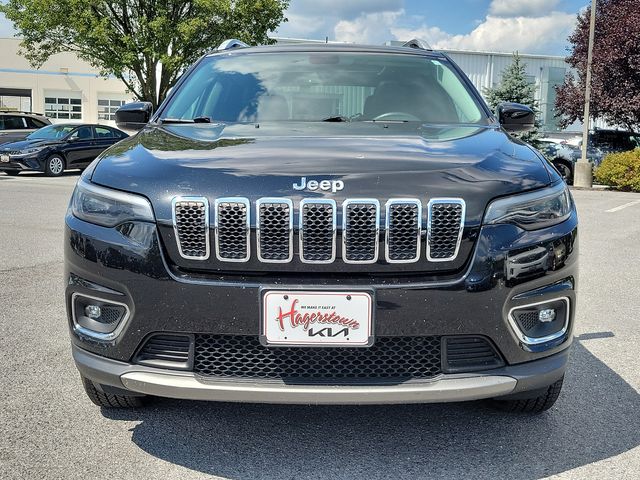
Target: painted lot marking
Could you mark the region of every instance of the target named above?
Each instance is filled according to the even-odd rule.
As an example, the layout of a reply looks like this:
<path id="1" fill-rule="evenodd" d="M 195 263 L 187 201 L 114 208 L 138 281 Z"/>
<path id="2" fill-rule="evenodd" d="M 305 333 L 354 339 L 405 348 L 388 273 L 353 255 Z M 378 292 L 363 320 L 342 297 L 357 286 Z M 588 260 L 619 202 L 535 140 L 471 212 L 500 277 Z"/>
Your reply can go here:
<path id="1" fill-rule="evenodd" d="M 619 206 L 613 208 L 605 211 L 607 213 L 613 213 L 624 209 L 631 206 L 638 204 L 640 204 L 640 200 L 635 200 Z"/>

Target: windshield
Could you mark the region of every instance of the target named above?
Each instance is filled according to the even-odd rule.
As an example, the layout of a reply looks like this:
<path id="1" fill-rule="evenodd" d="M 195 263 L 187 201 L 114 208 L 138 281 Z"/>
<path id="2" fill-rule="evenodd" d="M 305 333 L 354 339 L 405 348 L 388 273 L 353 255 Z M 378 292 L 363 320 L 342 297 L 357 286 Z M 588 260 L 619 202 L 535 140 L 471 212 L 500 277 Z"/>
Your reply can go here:
<path id="1" fill-rule="evenodd" d="M 341 53 L 333 52 L 277 53 L 218 55 L 206 58 L 181 86 L 161 115 L 162 120 L 241 122 L 290 121 L 380 121 L 417 122 L 439 124 L 466 124 L 487 123 L 487 118 L 479 104 L 453 68 L 445 60 L 410 54 Z"/>
<path id="2" fill-rule="evenodd" d="M 65 137 L 73 130 L 78 126 L 70 125 L 49 125 L 51 126 L 44 127 L 30 134 L 26 138 L 30 140 L 39 139 L 45 139 L 50 140 L 61 139 Z"/>

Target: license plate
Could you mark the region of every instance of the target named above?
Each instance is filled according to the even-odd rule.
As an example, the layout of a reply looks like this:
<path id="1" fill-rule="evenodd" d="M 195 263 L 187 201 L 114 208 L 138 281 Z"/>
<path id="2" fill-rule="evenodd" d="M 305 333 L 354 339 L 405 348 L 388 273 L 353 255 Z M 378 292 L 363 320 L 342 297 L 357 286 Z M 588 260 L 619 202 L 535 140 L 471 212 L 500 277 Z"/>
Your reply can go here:
<path id="1" fill-rule="evenodd" d="M 267 291 L 263 296 L 262 341 L 268 345 L 309 346 L 342 346 L 365 347 L 373 344 L 372 316 L 372 296 L 365 292 L 280 291 Z"/>
<path id="2" fill-rule="evenodd" d="M 9 155 L 0 155 L 0 162 L 7 163 L 10 161 Z"/>

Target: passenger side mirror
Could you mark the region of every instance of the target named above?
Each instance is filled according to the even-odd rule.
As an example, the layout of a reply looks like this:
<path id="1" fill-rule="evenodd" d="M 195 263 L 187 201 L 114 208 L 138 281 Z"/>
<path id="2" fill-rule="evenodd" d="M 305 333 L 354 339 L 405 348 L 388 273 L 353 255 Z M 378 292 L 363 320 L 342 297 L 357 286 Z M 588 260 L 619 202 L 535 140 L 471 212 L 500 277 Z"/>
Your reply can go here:
<path id="1" fill-rule="evenodd" d="M 149 102 L 134 102 L 121 106 L 115 113 L 117 127 L 124 130 L 141 130 L 149 121 L 153 113 L 153 105 Z"/>
<path id="2" fill-rule="evenodd" d="M 535 114 L 533 110 L 527 106 L 516 103 L 509 103 L 505 102 L 498 105 L 497 110 L 497 114 L 499 122 L 507 132 L 523 132 L 531 130 L 535 127 Z"/>

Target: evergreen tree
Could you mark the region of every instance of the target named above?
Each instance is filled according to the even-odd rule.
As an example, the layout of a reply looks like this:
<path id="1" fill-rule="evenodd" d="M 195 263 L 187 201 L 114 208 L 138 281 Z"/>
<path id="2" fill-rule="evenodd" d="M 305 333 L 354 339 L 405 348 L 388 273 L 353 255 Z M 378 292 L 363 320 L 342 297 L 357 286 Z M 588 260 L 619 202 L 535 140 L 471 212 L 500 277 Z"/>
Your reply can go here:
<path id="1" fill-rule="evenodd" d="M 510 102 L 519 103 L 527 106 L 536 112 L 536 125 L 534 130 L 520 134 L 512 134 L 515 136 L 528 143 L 534 143 L 538 136 L 538 128 L 541 126 L 538 118 L 538 103 L 535 97 L 535 85 L 528 82 L 526 75 L 526 64 L 522 62 L 519 55 L 516 51 L 513 56 L 513 62 L 503 70 L 501 83 L 497 86 L 493 88 L 485 88 L 484 95 L 489 105 L 494 111 L 498 105 L 503 102 Z"/>

